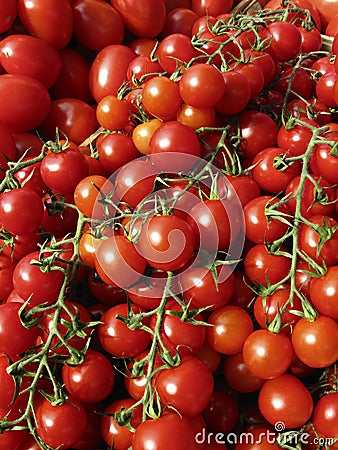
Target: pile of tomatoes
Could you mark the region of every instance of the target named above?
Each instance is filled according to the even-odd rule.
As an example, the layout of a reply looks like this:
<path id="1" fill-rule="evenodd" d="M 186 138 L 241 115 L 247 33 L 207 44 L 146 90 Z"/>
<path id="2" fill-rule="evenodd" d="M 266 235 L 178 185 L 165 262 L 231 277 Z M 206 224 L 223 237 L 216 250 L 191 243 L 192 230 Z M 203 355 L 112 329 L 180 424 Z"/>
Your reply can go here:
<path id="1" fill-rule="evenodd" d="M 338 58 L 338 5 L 328 0 L 272 0 L 258 3 L 218 0 L 0 0 L 0 450 L 72 449 L 77 450 L 196 450 L 200 449 L 271 450 L 282 448 L 308 450 L 338 448 Z"/>

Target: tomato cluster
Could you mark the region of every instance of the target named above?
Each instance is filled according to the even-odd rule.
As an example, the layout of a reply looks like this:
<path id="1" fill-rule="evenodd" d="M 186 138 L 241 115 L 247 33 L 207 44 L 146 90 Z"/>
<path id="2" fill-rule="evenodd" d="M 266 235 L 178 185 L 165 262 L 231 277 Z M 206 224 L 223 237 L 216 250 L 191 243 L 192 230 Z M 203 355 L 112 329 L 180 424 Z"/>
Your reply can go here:
<path id="1" fill-rule="evenodd" d="M 338 449 L 338 190 L 338 7 L 329 0 L 306 0 L 254 2 L 228 0 L 4 0 L 0 6 L 0 450 L 107 450 L 225 449 L 242 450 L 293 448 L 304 450 Z"/>

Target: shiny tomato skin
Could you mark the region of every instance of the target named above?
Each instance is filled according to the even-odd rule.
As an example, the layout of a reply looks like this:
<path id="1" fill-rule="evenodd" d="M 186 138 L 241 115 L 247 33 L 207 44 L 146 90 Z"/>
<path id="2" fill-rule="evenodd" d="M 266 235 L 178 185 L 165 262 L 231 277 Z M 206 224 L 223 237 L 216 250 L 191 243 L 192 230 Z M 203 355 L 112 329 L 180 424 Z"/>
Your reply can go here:
<path id="1" fill-rule="evenodd" d="M 226 383 L 233 389 L 238 392 L 247 393 L 258 391 L 264 383 L 264 380 L 261 378 L 256 376 L 249 371 L 244 361 L 242 352 L 240 352 L 235 354 L 229 355 L 225 358 L 223 366 L 223 372 Z"/>
<path id="2" fill-rule="evenodd" d="M 245 110 L 239 114 L 240 128 L 242 140 L 240 144 L 240 148 L 243 153 L 244 158 L 251 158 L 265 148 L 276 146 L 278 128 L 273 119 L 266 114 L 259 111 L 249 110 Z"/>
<path id="3" fill-rule="evenodd" d="M 177 449 L 192 450 L 197 450 L 201 447 L 196 443 L 194 430 L 188 418 L 182 417 L 175 412 L 170 412 L 157 419 L 150 419 L 140 424 L 136 429 L 133 440 L 132 446 L 133 450 L 143 450 L 151 445 L 152 450 L 172 450 L 173 448 Z"/>
<path id="4" fill-rule="evenodd" d="M 267 29 L 271 36 L 270 46 L 266 49 L 269 53 L 275 60 L 282 61 L 286 61 L 293 58 L 299 53 L 301 46 L 301 36 L 300 32 L 296 26 L 288 22 L 284 22 L 276 21 L 268 25 Z"/>
<path id="5" fill-rule="evenodd" d="M 76 144 L 80 144 L 92 134 L 98 127 L 95 110 L 91 105 L 80 99 L 72 98 L 64 98 L 51 101 L 51 106 L 47 116 L 39 128 L 41 133 L 46 139 L 55 140 L 55 131 L 57 127 L 60 133 L 64 133 L 68 138 L 68 139 Z"/>
<path id="6" fill-rule="evenodd" d="M 35 232 L 41 224 L 43 216 L 43 204 L 41 199 L 37 193 L 31 189 L 22 187 L 2 193 L 0 197 L 0 220 L 1 226 L 5 228 L 8 232 L 15 234 L 22 234 Z"/>
<path id="7" fill-rule="evenodd" d="M 81 402 L 86 403 L 94 403 L 102 401 L 111 393 L 115 380 L 115 372 L 113 366 L 106 356 L 95 350 L 89 349 L 86 353 L 84 361 L 80 364 L 76 366 L 63 365 L 62 370 L 62 379 L 69 394 Z"/>
<path id="8" fill-rule="evenodd" d="M 334 319 L 320 314 L 316 319 L 312 321 L 302 318 L 295 324 L 291 337 L 294 351 L 299 360 L 310 367 L 317 368 L 321 368 L 329 366 L 337 360 L 338 354 L 338 327 L 337 323 Z"/>
<path id="9" fill-rule="evenodd" d="M 188 222 L 181 218 L 174 215 L 155 215 L 145 222 L 141 230 L 138 243 L 141 255 L 146 259 L 149 265 L 159 270 L 174 271 L 179 269 L 187 263 L 191 259 L 195 245 L 195 239 L 193 231 Z M 176 235 L 175 239 L 172 237 Z"/>
<path id="10" fill-rule="evenodd" d="M 89 80 L 90 62 L 85 56 L 68 47 L 65 48 L 58 51 L 62 62 L 62 67 L 60 73 L 50 91 L 54 99 L 65 98 L 77 98 L 91 104 L 93 100 L 89 87 Z"/>
<path id="11" fill-rule="evenodd" d="M 155 38 L 162 30 L 164 26 L 166 18 L 166 9 L 164 0 L 147 0 L 141 3 L 137 0 L 110 0 L 110 2 L 114 8 L 118 11 L 121 16 L 125 26 L 131 33 L 138 37 L 147 38 Z"/>
<path id="12" fill-rule="evenodd" d="M 257 377 L 265 379 L 272 379 L 277 377 L 284 373 L 287 370 L 291 363 L 293 353 L 291 341 L 284 333 L 275 334 L 265 329 L 259 329 L 252 332 L 247 338 L 244 343 L 243 350 L 243 359 L 249 370 L 251 372 Z"/>
<path id="13" fill-rule="evenodd" d="M 269 423 L 273 425 L 282 421 L 286 428 L 298 428 L 305 424 L 311 416 L 313 408 L 313 401 L 310 392 L 300 380 L 294 376 L 289 374 L 284 374 L 274 379 L 266 381 L 260 390 L 259 395 L 259 406 L 260 410 Z"/>
<path id="14" fill-rule="evenodd" d="M 71 397 L 60 405 L 53 406 L 47 398 L 43 399 L 38 405 L 36 409 L 36 418 L 37 424 L 36 433 L 45 443 L 53 448 L 68 449 L 78 442 L 86 430 L 87 422 L 87 415 L 83 405 L 74 398 Z"/>
<path id="15" fill-rule="evenodd" d="M 105 96 L 110 94 L 117 95 L 118 90 L 123 82 L 127 80 L 127 71 L 130 63 L 136 55 L 133 50 L 126 46 L 118 44 L 111 44 L 103 49 L 98 53 L 91 66 L 89 76 L 89 82 L 90 90 L 97 103 Z"/>
<path id="16" fill-rule="evenodd" d="M 47 89 L 51 88 L 55 82 L 61 70 L 62 64 L 61 58 L 57 50 L 49 43 L 33 36 L 25 35 L 10 35 L 1 41 L 0 46 L 0 62 L 7 73 L 14 74 L 25 75 L 30 76 L 45 85 Z M 38 54 L 39 58 L 34 57 Z"/>
<path id="17" fill-rule="evenodd" d="M 17 16 L 17 0 L 7 0 L 2 2 L 1 8 L 0 19 L 0 33 L 4 33 L 9 30 L 12 26 Z"/>
<path id="18" fill-rule="evenodd" d="M 329 392 L 320 398 L 315 406 L 312 420 L 314 428 L 319 435 L 331 438 L 335 438 L 338 433 L 338 426 L 337 428 L 338 420 L 338 392 Z"/>
<path id="19" fill-rule="evenodd" d="M 128 408 L 132 408 L 135 402 L 132 398 L 123 398 L 109 403 L 100 419 L 100 426 L 101 434 L 104 440 L 110 447 L 115 448 L 127 449 L 131 447 L 134 433 L 125 425 L 119 425 L 114 415 L 120 413 Z M 130 425 L 135 429 L 142 421 L 142 406 L 139 405 L 132 410 L 132 415 Z"/>
<path id="20" fill-rule="evenodd" d="M 22 307 L 22 303 L 16 302 L 11 302 L 0 305 L 0 352 L 13 357 L 28 350 L 31 346 L 35 344 L 39 331 L 37 327 L 27 328 L 22 324 L 19 315 L 19 311 Z"/>
<path id="21" fill-rule="evenodd" d="M 13 275 L 13 282 L 14 288 L 17 292 L 25 301 L 29 299 L 30 305 L 37 305 L 45 302 L 48 304 L 53 304 L 57 299 L 63 282 L 64 274 L 59 270 L 55 270 L 48 272 L 42 272 L 38 266 L 31 264 L 31 260 L 39 260 L 39 251 L 30 253 L 20 260 L 16 266 Z"/>
<path id="22" fill-rule="evenodd" d="M 25 75 L 9 74 L 0 75 L 0 121 L 13 132 L 22 132 L 31 130 L 37 128 L 46 118 L 51 106 L 51 99 L 47 89 L 43 84 L 29 76 Z"/>
<path id="23" fill-rule="evenodd" d="M 128 317 L 128 307 L 126 303 L 116 305 L 107 310 L 103 315 L 98 330 L 99 339 L 102 346 L 108 353 L 116 357 L 123 357 L 127 358 L 136 356 L 146 349 L 150 342 L 150 335 L 147 331 L 138 329 L 133 330 L 129 329 L 127 325 L 116 316 Z M 140 313 L 144 310 L 137 306 L 132 306 L 132 310 L 136 313 Z"/>
<path id="24" fill-rule="evenodd" d="M 40 168 L 41 175 L 44 182 L 54 193 L 63 194 L 72 194 L 80 181 L 88 175 L 88 164 L 86 159 L 77 148 L 69 148 L 57 153 L 48 153 L 42 161 Z"/>
<path id="25" fill-rule="evenodd" d="M 185 417 L 193 417 L 202 412 L 210 400 L 214 387 L 214 380 L 211 372 L 205 363 L 193 356 L 185 356 L 182 360 L 179 366 L 172 368 L 161 370 L 158 374 L 155 381 L 155 385 L 163 405 L 170 406 L 174 408 Z"/>
<path id="26" fill-rule="evenodd" d="M 207 341 L 212 348 L 222 354 L 235 354 L 241 352 L 246 339 L 253 330 L 253 325 L 251 317 L 245 309 L 235 305 L 226 305 L 212 312 L 212 313 L 208 319 L 208 324 L 213 326 L 207 326 Z M 237 327 L 240 322 L 241 326 Z"/>
<path id="27" fill-rule="evenodd" d="M 121 44 L 124 38 L 124 25 L 120 16 L 113 6 L 101 0 L 77 0 L 72 8 L 74 29 L 73 35 L 78 42 L 88 49 L 98 52 L 108 45 L 115 44 Z"/>
<path id="28" fill-rule="evenodd" d="M 310 285 L 310 298 L 313 305 L 319 313 L 333 318 L 338 320 L 338 304 L 337 300 L 338 290 L 338 266 L 332 266 L 327 269 L 325 274 L 321 277 L 312 278 Z"/>
<path id="29" fill-rule="evenodd" d="M 73 30 L 73 18 L 71 6 L 68 0 L 18 0 L 18 14 L 20 19 L 30 35 L 38 37 L 48 42 L 58 49 L 65 48 L 71 39 Z"/>

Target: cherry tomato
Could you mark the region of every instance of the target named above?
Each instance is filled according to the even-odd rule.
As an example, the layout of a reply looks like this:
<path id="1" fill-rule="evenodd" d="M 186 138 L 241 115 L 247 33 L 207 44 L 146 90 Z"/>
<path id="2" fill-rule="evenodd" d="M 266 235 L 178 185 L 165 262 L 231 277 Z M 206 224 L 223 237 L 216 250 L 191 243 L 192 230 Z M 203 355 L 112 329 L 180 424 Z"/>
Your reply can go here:
<path id="1" fill-rule="evenodd" d="M 65 48 L 71 39 L 73 30 L 73 18 L 71 6 L 68 0 L 18 0 L 18 15 L 24 26 L 30 35 L 35 36 L 49 43 L 58 49 Z"/>
<path id="2" fill-rule="evenodd" d="M 218 69 L 211 65 L 203 64 L 195 64 L 187 69 L 183 74 L 179 82 L 179 91 L 182 98 L 186 103 L 197 108 L 202 107 L 214 106 L 222 97 L 225 90 L 225 86 L 222 74 Z"/>
<path id="3" fill-rule="evenodd" d="M 225 358 L 223 366 L 223 372 L 225 379 L 226 383 L 233 389 L 238 392 L 244 393 L 248 393 L 258 391 L 263 385 L 265 380 L 261 378 L 256 376 L 250 372 L 244 361 L 242 352 L 240 352 L 235 354 L 229 355 Z"/>
<path id="4" fill-rule="evenodd" d="M 276 60 L 281 61 L 286 61 L 295 57 L 299 53 L 301 46 L 301 34 L 299 30 L 296 26 L 291 23 L 287 22 L 276 21 L 269 24 L 267 28 L 268 32 L 271 36 L 270 46 L 266 49 L 272 57 Z"/>
<path id="5" fill-rule="evenodd" d="M 228 393 L 220 391 L 214 391 L 210 400 L 202 415 L 206 423 L 207 429 L 216 433 L 226 433 L 234 429 L 239 418 L 239 408 L 235 399 Z"/>
<path id="6" fill-rule="evenodd" d="M 90 104 L 93 101 L 89 87 L 89 79 L 90 63 L 83 55 L 68 47 L 65 48 L 58 51 L 62 61 L 62 67 L 59 75 L 54 84 L 50 90 L 54 99 L 67 98 L 71 98 L 69 97 L 80 99 Z"/>
<path id="7" fill-rule="evenodd" d="M 337 281 L 338 266 L 330 266 L 324 276 L 317 278 L 312 278 L 310 286 L 310 298 L 313 305 L 319 313 L 334 318 L 338 318 L 338 312 L 337 303 L 334 299 L 336 298 L 336 293 L 338 288 Z"/>
<path id="8" fill-rule="evenodd" d="M 315 406 L 312 419 L 313 425 L 316 432 L 320 435 L 327 437 L 335 438 L 338 433 L 337 425 L 338 409 L 338 392 L 331 392 L 322 396 L 318 401 Z"/>
<path id="9" fill-rule="evenodd" d="M 186 264 L 191 259 L 195 245 L 195 239 L 193 231 L 189 224 L 184 220 L 174 215 L 155 215 L 143 224 L 139 237 L 138 243 L 141 255 L 147 260 L 148 264 L 157 269 L 162 270 L 173 271 L 177 270 Z"/>
<path id="10" fill-rule="evenodd" d="M 35 326 L 27 329 L 22 323 L 19 316 L 19 311 L 22 307 L 22 304 L 17 302 L 11 302 L 0 305 L 0 352 L 4 353 L 12 357 L 28 350 L 35 342 L 39 333 L 39 329 Z"/>
<path id="11" fill-rule="evenodd" d="M 81 364 L 74 366 L 64 365 L 62 368 L 62 379 L 69 394 L 81 402 L 86 403 L 94 403 L 99 402 L 107 397 L 112 391 L 115 380 L 115 372 L 111 363 L 108 358 L 98 351 L 89 349 L 86 353 L 84 360 Z"/>
<path id="12" fill-rule="evenodd" d="M 73 18 L 73 35 L 77 41 L 87 48 L 97 52 L 109 45 L 114 44 L 121 44 L 124 39 L 124 24 L 119 14 L 114 7 L 101 0 L 77 0 L 72 8 Z"/>
<path id="13" fill-rule="evenodd" d="M 246 338 L 253 332 L 253 324 L 250 315 L 241 307 L 234 305 L 226 305 L 212 312 L 212 313 L 208 319 L 208 324 L 213 326 L 207 328 L 207 340 L 210 346 L 221 354 L 233 354 L 241 352 Z M 241 326 L 237 327 L 240 322 Z"/>
<path id="14" fill-rule="evenodd" d="M 121 167 L 137 158 L 139 154 L 132 139 L 127 135 L 119 133 L 111 133 L 101 139 L 97 144 L 97 148 L 99 160 L 106 171 L 110 174 L 112 174 Z"/>
<path id="15" fill-rule="evenodd" d="M 234 276 L 230 269 L 226 269 L 225 265 L 222 271 L 223 280 L 218 280 L 217 287 L 211 271 L 205 268 L 200 267 L 190 268 L 184 271 L 180 275 L 180 282 L 182 285 L 184 298 L 188 301 L 191 301 L 193 305 L 199 308 L 208 306 L 210 311 L 216 310 L 228 303 L 234 292 L 235 286 Z M 219 276 L 221 270 L 220 266 L 218 266 L 217 271 Z"/>
<path id="16" fill-rule="evenodd" d="M 9 30 L 12 26 L 17 16 L 17 1 L 15 0 L 7 0 L 9 1 L 4 1 L 2 5 L 0 17 L 0 33 L 4 33 Z"/>
<path id="17" fill-rule="evenodd" d="M 131 447 L 133 439 L 134 433 L 129 429 L 127 425 L 120 425 L 113 414 L 123 413 L 123 411 L 133 407 L 135 401 L 130 398 L 124 398 L 119 400 L 116 400 L 108 405 L 104 411 L 100 423 L 100 427 L 102 435 L 105 441 L 109 446 L 122 449 L 126 449 Z M 142 408 L 140 404 L 132 410 L 132 415 L 130 420 L 130 424 L 133 428 L 137 428 L 142 421 Z"/>
<path id="18" fill-rule="evenodd" d="M 254 166 L 251 171 L 252 176 L 259 186 L 261 190 L 274 193 L 278 193 L 284 191 L 293 178 L 299 174 L 301 169 L 300 163 L 296 161 L 291 164 L 283 162 L 283 157 L 289 157 L 292 155 L 277 147 L 271 147 L 260 151 L 253 159 L 252 164 Z"/>
<path id="19" fill-rule="evenodd" d="M 276 334 L 264 329 L 259 329 L 252 332 L 247 338 L 244 343 L 243 350 L 243 359 L 249 370 L 251 372 L 259 378 L 268 379 L 272 379 L 281 375 L 287 370 L 291 363 L 293 353 L 291 341 L 284 333 Z"/>
<path id="20" fill-rule="evenodd" d="M 37 435 L 48 445 L 55 448 L 57 447 L 65 449 L 70 448 L 80 440 L 86 429 L 87 423 L 87 415 L 83 405 L 74 398 L 71 397 L 60 405 L 54 405 L 47 399 L 43 399 L 38 405 L 36 409 L 36 421 L 37 425 L 36 430 Z"/>
<path id="21" fill-rule="evenodd" d="M 244 258 L 244 268 L 247 278 L 253 283 L 257 283 L 266 287 L 270 284 L 273 285 L 283 280 L 290 272 L 291 262 L 290 258 L 282 254 L 271 254 L 264 244 L 257 244 L 248 250 Z M 282 247 L 281 251 L 286 251 L 286 249 Z"/>
<path id="22" fill-rule="evenodd" d="M 150 342 L 150 336 L 147 331 L 139 329 L 132 330 L 120 319 L 116 316 L 128 317 L 128 308 L 127 304 L 119 304 L 106 311 L 103 315 L 98 330 L 99 339 L 102 346 L 108 353 L 114 356 L 127 358 L 135 356 L 139 354 L 146 349 Z M 131 309 L 136 313 L 141 313 L 142 309 L 134 304 Z"/>
<path id="23" fill-rule="evenodd" d="M 174 408 L 185 417 L 192 417 L 202 412 L 209 402 L 211 398 L 214 386 L 214 382 L 212 374 L 207 366 L 200 360 L 193 356 L 185 356 L 182 360 L 179 366 L 172 368 L 161 370 L 158 374 L 155 381 L 155 386 L 160 397 L 162 404 Z"/>
<path id="24" fill-rule="evenodd" d="M 229 71 L 227 72 L 223 72 L 222 74 L 224 82 L 224 92 L 222 97 L 217 101 L 215 105 L 215 109 L 219 112 L 226 115 L 231 114 L 236 114 L 244 110 L 248 103 L 250 99 L 251 93 L 251 89 L 249 81 L 242 73 L 235 71 Z"/>
<path id="25" fill-rule="evenodd" d="M 259 409 L 268 422 L 273 425 L 282 422 L 286 428 L 297 428 L 302 426 L 308 421 L 311 416 L 313 408 L 313 401 L 310 392 L 300 380 L 294 376 L 289 374 L 283 374 L 276 378 L 266 381 L 260 390 L 259 395 Z"/>
<path id="26" fill-rule="evenodd" d="M 192 28 L 195 22 L 198 18 L 198 16 L 195 12 L 190 9 L 190 5 L 187 6 L 189 7 L 179 6 L 172 9 L 167 13 L 166 20 L 164 27 L 161 32 L 161 37 L 165 37 L 175 33 L 180 33 L 190 37 L 192 36 Z"/>
<path id="27" fill-rule="evenodd" d="M 335 362 L 337 358 L 338 346 L 338 326 L 334 319 L 323 315 L 319 315 L 318 318 L 312 321 L 302 318 L 295 324 L 291 337 L 294 351 L 300 361 L 309 366 L 315 368 L 320 368 L 329 366 Z"/>
<path id="28" fill-rule="evenodd" d="M 195 440 L 195 434 L 192 426 L 188 418 L 182 417 L 178 414 L 174 412 L 170 412 L 156 419 L 150 419 L 143 422 L 136 428 L 132 444 L 133 450 L 144 450 L 149 445 L 154 450 L 171 450 L 174 448 L 183 448 L 186 450 L 198 450 L 199 446 Z"/>
<path id="29" fill-rule="evenodd" d="M 253 199 L 246 204 L 243 211 L 245 224 L 245 233 L 248 239 L 255 243 L 260 244 L 272 242 L 280 238 L 284 235 L 288 228 L 287 224 L 278 219 L 278 212 L 280 212 L 282 217 L 287 218 L 289 210 L 287 204 L 280 205 L 276 209 L 276 217 L 270 215 L 266 216 L 266 208 L 271 207 L 279 201 L 275 198 L 269 195 L 265 195 Z"/>
<path id="30" fill-rule="evenodd" d="M 51 100 L 47 88 L 41 83 L 30 76 L 18 74 L 5 74 L 0 76 L 0 121 L 12 131 L 17 132 L 29 131 L 38 127 L 46 118 L 51 106 Z"/>
<path id="31" fill-rule="evenodd" d="M 40 168 L 41 176 L 44 182 L 54 193 L 61 194 L 69 194 L 73 193 L 77 185 L 82 179 L 88 175 L 88 164 L 85 158 L 76 147 L 67 148 L 57 153 L 49 152 L 42 161 Z"/>
<path id="32" fill-rule="evenodd" d="M 146 81 L 142 93 L 142 100 L 144 108 L 152 115 L 158 118 L 166 121 L 171 120 L 175 120 L 182 100 L 179 91 L 178 83 L 175 82 L 169 78 L 161 76 L 156 76 Z"/>
<path id="33" fill-rule="evenodd" d="M 41 224 L 43 216 L 43 204 L 41 199 L 37 193 L 31 189 L 23 187 L 2 193 L 0 197 L 0 224 L 9 232 L 15 234 L 22 234 L 35 232 Z"/>
<path id="34" fill-rule="evenodd" d="M 0 62 L 7 73 L 31 76 L 33 78 L 45 85 L 47 89 L 51 88 L 55 82 L 61 70 L 62 65 L 62 61 L 58 52 L 51 44 L 33 36 L 25 35 L 10 35 L 1 41 L 0 48 Z M 34 57 L 38 54 L 39 58 Z"/>
<path id="35" fill-rule="evenodd" d="M 145 38 L 155 38 L 162 30 L 164 26 L 166 17 L 166 9 L 164 0 L 147 0 L 141 4 L 136 0 L 110 0 L 110 3 L 114 6 L 121 16 L 125 26 L 133 35 Z"/>
<path id="36" fill-rule="evenodd" d="M 250 110 L 245 110 L 239 114 L 241 134 L 242 139 L 240 143 L 240 148 L 245 158 L 251 158 L 265 148 L 274 147 L 276 144 L 278 129 L 276 123 L 266 114 L 258 111 Z"/>
<path id="37" fill-rule="evenodd" d="M 119 44 L 111 44 L 101 50 L 95 58 L 91 66 L 89 76 L 89 82 L 90 90 L 96 102 L 98 102 L 107 95 L 116 95 L 123 82 L 127 81 L 127 71 L 130 63 L 136 55 L 129 47 Z"/>
<path id="38" fill-rule="evenodd" d="M 338 222 L 329 216 L 321 215 L 313 215 L 308 220 L 312 225 L 304 223 L 300 225 L 298 236 L 299 248 L 315 261 L 321 265 L 324 261 L 327 266 L 335 265 L 338 260 L 338 231 L 333 227 L 337 227 Z"/>
<path id="39" fill-rule="evenodd" d="M 41 125 L 40 130 L 43 135 L 46 139 L 53 140 L 55 139 L 55 129 L 57 128 L 66 135 L 68 139 L 76 144 L 80 144 L 92 134 L 98 127 L 94 108 L 83 100 L 74 98 L 63 98 L 52 101 L 50 109 L 47 116 Z"/>

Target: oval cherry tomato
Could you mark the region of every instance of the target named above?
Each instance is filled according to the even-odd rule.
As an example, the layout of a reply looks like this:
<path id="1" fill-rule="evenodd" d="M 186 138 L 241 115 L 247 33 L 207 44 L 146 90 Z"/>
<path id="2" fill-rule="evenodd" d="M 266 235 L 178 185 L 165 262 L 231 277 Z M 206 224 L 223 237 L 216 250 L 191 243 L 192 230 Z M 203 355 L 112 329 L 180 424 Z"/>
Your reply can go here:
<path id="1" fill-rule="evenodd" d="M 30 35 L 35 36 L 49 43 L 58 49 L 65 48 L 71 39 L 73 30 L 73 18 L 71 6 L 68 0 L 18 0 L 18 15 L 24 26 Z"/>
<path id="2" fill-rule="evenodd" d="M 14 74 L 5 74 L 0 76 L 0 121 L 9 128 L 12 132 L 19 132 L 28 131 L 37 128 L 46 118 L 51 106 L 51 100 L 47 88 L 41 83 L 30 76 Z"/>
<path id="3" fill-rule="evenodd" d="M 133 35 L 145 38 L 155 38 L 162 30 L 164 26 L 166 18 L 166 9 L 164 0 L 145 0 L 142 4 L 136 0 L 110 0 L 110 2 L 119 13 L 126 27 Z"/>
<path id="4" fill-rule="evenodd" d="M 57 50 L 49 43 L 33 36 L 25 35 L 10 35 L 1 41 L 0 46 L 0 62 L 7 73 L 30 76 L 45 85 L 47 89 L 51 88 L 55 82 L 61 70 L 62 64 L 61 58 Z M 38 53 L 39 58 L 35 58 Z"/>

